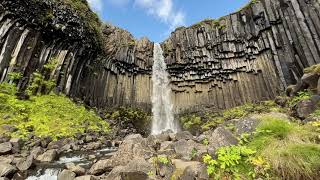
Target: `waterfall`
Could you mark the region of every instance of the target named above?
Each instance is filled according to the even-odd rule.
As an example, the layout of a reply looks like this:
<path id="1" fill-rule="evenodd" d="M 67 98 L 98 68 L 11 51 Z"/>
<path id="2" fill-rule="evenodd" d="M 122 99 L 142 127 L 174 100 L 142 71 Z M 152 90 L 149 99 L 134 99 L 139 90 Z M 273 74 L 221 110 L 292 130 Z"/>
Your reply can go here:
<path id="1" fill-rule="evenodd" d="M 164 131 L 168 130 L 172 130 L 174 132 L 178 132 L 178 124 L 175 122 L 173 112 L 173 106 L 171 102 L 171 89 L 169 85 L 170 81 L 169 80 L 169 75 L 166 69 L 166 64 L 164 60 L 163 52 L 159 43 L 155 43 L 154 48 L 154 52 L 152 76 L 153 87 L 152 96 L 152 110 L 153 116 L 152 129 L 151 134 L 159 134 Z"/>

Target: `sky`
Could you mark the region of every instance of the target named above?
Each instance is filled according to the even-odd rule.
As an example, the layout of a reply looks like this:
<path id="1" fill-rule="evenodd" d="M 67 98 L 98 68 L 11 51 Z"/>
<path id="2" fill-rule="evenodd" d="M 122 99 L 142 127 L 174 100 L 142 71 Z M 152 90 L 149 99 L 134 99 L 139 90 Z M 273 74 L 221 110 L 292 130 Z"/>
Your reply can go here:
<path id="1" fill-rule="evenodd" d="M 167 38 L 176 27 L 192 25 L 206 18 L 212 18 L 214 19 L 231 13 L 239 9 L 251 0 L 88 0 L 91 7 L 100 17 L 103 22 L 109 23 L 127 30 L 136 38 L 146 37 L 155 42 L 161 42 Z"/>

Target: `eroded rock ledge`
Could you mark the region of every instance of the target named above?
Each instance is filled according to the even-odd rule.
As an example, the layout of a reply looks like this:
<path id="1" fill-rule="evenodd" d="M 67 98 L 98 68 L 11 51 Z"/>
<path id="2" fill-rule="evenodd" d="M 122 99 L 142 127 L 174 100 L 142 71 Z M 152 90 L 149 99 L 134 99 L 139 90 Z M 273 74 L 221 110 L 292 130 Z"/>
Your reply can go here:
<path id="1" fill-rule="evenodd" d="M 173 93 L 172 97 L 177 111 L 196 107 L 213 106 L 223 109 L 246 103 L 274 98 L 289 85 L 295 83 L 298 78 L 302 76 L 304 68 L 320 62 L 320 6 L 318 0 L 259 0 L 252 3 L 236 13 L 223 17 L 218 20 L 206 20 L 190 27 L 178 28 L 162 45 L 169 71 L 171 75 Z M 63 6 L 51 7 L 49 2 L 48 7 L 56 9 L 53 14 L 57 22 L 47 27 L 38 24 L 38 20 L 33 18 L 32 13 L 27 10 L 25 1 L 3 0 L 0 7 L 0 36 L 1 62 L 0 67 L 1 81 L 6 80 L 9 72 L 23 72 L 23 77 L 19 82 L 19 87 L 25 87 L 29 82 L 30 76 L 37 70 L 41 71 L 44 64 L 54 57 L 59 60 L 52 77 L 56 80 L 57 89 L 73 97 L 83 99 L 87 104 L 101 108 L 107 108 L 124 105 L 141 107 L 150 110 L 152 85 L 151 78 L 153 43 L 145 38 L 137 40 L 129 33 L 111 25 L 105 25 L 102 30 L 102 38 L 103 46 L 98 50 L 90 40 L 90 32 L 82 28 L 84 24 L 73 11 Z M 19 8 L 12 12 L 12 7 Z"/>

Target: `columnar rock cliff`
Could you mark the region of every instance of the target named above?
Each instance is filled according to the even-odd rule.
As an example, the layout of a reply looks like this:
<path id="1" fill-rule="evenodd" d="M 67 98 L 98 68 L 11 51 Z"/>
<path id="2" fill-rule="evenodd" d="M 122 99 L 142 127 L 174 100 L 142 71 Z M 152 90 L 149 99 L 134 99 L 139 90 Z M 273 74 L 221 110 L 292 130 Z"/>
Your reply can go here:
<path id="1" fill-rule="evenodd" d="M 172 82 L 173 100 L 176 111 L 201 106 L 213 106 L 224 109 L 245 103 L 270 99 L 280 94 L 286 86 L 294 83 L 302 74 L 304 68 L 320 62 L 320 3 L 316 0 L 255 0 L 239 11 L 216 20 L 206 20 L 189 27 L 178 28 L 162 45 Z M 57 89 L 73 97 L 83 99 L 88 105 L 106 108 L 124 105 L 135 106 L 151 109 L 151 73 L 153 53 L 153 43 L 145 38 L 138 40 L 134 39 L 131 34 L 111 25 L 104 25 L 100 39 L 102 46 L 98 48 L 96 40 L 82 19 L 71 9 L 61 4 L 52 4 L 52 0 L 46 0 L 40 5 L 34 5 L 33 1 L 15 0 L 2 0 L 0 8 L 0 67 L 1 81 L 6 81 L 9 72 L 22 72 L 23 76 L 18 83 L 24 89 L 28 83 L 33 72 L 41 70 L 45 64 L 53 58 L 59 59 L 52 77 L 56 80 Z M 44 7 L 48 9 L 42 17 L 37 16 Z"/>

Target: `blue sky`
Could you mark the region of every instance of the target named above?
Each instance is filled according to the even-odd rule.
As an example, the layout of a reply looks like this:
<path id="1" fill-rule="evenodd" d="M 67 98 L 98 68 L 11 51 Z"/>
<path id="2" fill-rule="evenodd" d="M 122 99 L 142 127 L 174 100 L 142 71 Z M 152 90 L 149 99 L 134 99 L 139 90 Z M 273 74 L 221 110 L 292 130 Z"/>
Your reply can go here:
<path id="1" fill-rule="evenodd" d="M 217 18 L 228 14 L 235 11 L 250 1 L 248 0 L 88 0 L 89 3 L 94 11 L 96 11 L 104 22 L 108 22 L 125 29 L 132 33 L 136 38 L 147 37 L 153 41 L 158 42 L 165 40 L 176 27 L 183 26 L 189 26 L 198 22 L 206 18 Z"/>

